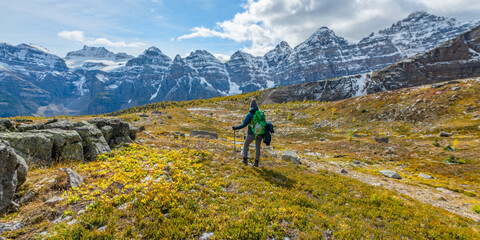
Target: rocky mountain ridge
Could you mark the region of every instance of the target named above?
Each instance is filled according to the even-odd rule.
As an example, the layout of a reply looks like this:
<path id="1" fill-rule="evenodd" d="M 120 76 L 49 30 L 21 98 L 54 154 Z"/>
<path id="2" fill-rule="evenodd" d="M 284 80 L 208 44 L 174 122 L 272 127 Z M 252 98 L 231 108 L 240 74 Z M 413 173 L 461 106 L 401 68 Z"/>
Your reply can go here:
<path id="1" fill-rule="evenodd" d="M 480 22 L 461 22 L 454 19 L 436 16 L 421 12 L 417 12 L 386 29 L 370 35 L 356 44 L 350 43 L 326 27 L 319 28 L 304 42 L 293 48 L 285 42 L 281 42 L 272 50 L 261 57 L 256 57 L 244 52 L 238 51 L 233 54 L 228 62 L 222 63 L 207 51 L 198 50 L 183 58 L 177 55 L 173 61 L 156 47 L 150 47 L 136 58 L 122 53 L 115 54 L 102 47 L 98 48 L 85 46 L 80 50 L 71 52 L 63 59 L 37 46 L 23 44 L 16 46 L 5 44 L 0 45 L 0 116 L 33 115 L 49 116 L 61 114 L 71 115 L 104 113 L 158 101 L 177 101 L 228 95 L 249 92 L 279 86 L 284 86 L 344 76 L 368 73 L 380 69 L 405 58 L 435 47 L 465 31 L 477 26 Z M 338 86 L 330 91 L 332 96 L 339 95 Z M 344 86 L 349 84 L 347 80 L 339 85 Z M 354 84 L 364 79 L 359 77 Z"/>
<path id="2" fill-rule="evenodd" d="M 318 101 L 334 101 L 367 94 L 443 82 L 460 79 L 476 77 L 480 76 L 480 26 L 479 26 L 453 39 L 430 51 L 416 55 L 398 62 L 380 70 L 368 73 L 325 80 L 268 90 L 262 94 L 264 103 L 311 100 Z"/>

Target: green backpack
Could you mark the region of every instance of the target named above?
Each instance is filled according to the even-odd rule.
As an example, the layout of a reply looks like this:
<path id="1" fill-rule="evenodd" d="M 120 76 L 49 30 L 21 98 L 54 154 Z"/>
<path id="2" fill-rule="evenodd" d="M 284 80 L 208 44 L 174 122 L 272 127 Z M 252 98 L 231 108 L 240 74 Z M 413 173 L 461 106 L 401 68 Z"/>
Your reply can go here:
<path id="1" fill-rule="evenodd" d="M 266 121 L 264 111 L 257 110 L 255 113 L 251 122 L 251 127 L 254 134 L 256 138 L 259 135 L 263 135 L 265 132 L 266 125 Z"/>

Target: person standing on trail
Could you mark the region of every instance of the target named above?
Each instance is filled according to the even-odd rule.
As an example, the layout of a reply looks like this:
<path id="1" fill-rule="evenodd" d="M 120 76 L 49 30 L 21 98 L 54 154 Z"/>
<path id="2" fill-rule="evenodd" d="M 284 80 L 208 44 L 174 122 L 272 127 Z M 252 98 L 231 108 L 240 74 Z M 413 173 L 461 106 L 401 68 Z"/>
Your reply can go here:
<path id="1" fill-rule="evenodd" d="M 255 139 L 255 161 L 253 166 L 258 167 L 259 163 L 261 147 L 262 140 L 264 136 L 265 130 L 265 116 L 263 112 L 258 109 L 257 103 L 255 99 L 253 99 L 250 105 L 250 109 L 244 120 L 242 124 L 237 126 L 232 127 L 233 130 L 238 130 L 248 126 L 247 137 L 245 138 L 243 150 L 243 163 L 248 166 L 248 158 L 249 146 Z"/>

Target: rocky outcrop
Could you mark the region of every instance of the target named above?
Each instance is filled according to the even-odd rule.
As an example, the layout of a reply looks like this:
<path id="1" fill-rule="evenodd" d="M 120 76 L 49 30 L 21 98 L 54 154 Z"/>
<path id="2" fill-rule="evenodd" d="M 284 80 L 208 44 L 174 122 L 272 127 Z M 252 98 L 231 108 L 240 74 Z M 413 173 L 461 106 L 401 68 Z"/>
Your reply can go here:
<path id="1" fill-rule="evenodd" d="M 69 159 L 79 161 L 83 161 L 83 152 L 82 139 L 79 134 L 75 131 L 71 130 L 65 130 L 58 128 L 52 128 L 54 129 L 36 130 L 30 132 L 35 133 L 44 133 L 52 135 L 53 145 L 51 158 L 56 159 L 65 159 L 63 160 Z"/>
<path id="2" fill-rule="evenodd" d="M 106 119 L 99 118 L 93 119 L 88 122 L 93 124 L 100 129 L 105 139 L 109 144 L 112 147 L 117 144 L 127 143 L 131 143 L 136 137 L 137 130 L 132 125 L 125 121 L 120 119 Z"/>
<path id="3" fill-rule="evenodd" d="M 13 122 L 11 120 L 5 119 L 0 119 L 0 132 L 6 132 L 4 131 L 10 132 L 14 131 L 12 132 L 18 131 L 15 126 Z"/>
<path id="4" fill-rule="evenodd" d="M 20 132 L 18 133 L 0 133 L 0 139 L 2 139 L 9 142 L 11 146 L 19 152 L 22 156 L 26 158 L 28 163 L 35 162 L 47 162 L 51 161 L 52 157 L 53 145 L 53 136 L 49 133 Z"/>
<path id="5" fill-rule="evenodd" d="M 110 151 L 110 148 L 117 144 L 126 143 L 131 143 L 135 139 L 138 128 L 123 120 L 119 119 L 105 119 L 99 118 L 93 120 L 81 122 L 73 123 L 68 120 L 51 120 L 46 123 L 19 124 L 18 128 L 19 132 L 0 132 L 0 139 L 8 141 L 13 148 L 30 163 L 48 163 L 54 160 L 65 160 L 67 159 L 79 161 L 83 161 L 84 159 L 93 160 L 99 155 Z"/>
<path id="6" fill-rule="evenodd" d="M 110 151 L 110 148 L 103 135 L 101 131 L 94 125 L 85 121 L 83 122 L 79 122 L 74 130 L 82 137 L 83 152 L 86 159 L 90 160 L 94 160 L 97 156 Z"/>
<path id="7" fill-rule="evenodd" d="M 16 130 L 11 122 L 7 121 L 0 121 L 1 125 L 6 127 L 4 132 L 0 132 L 0 214 L 10 210 L 18 205 L 13 200 L 16 188 L 21 185 L 26 181 L 28 170 L 27 162 L 22 156 L 26 158 L 29 163 L 41 164 L 50 163 L 54 160 L 70 160 L 83 161 L 84 159 L 93 160 L 99 155 L 110 151 L 110 147 L 105 139 L 106 136 L 113 145 L 123 143 L 129 143 L 136 138 L 137 128 L 121 119 L 107 119 L 97 118 L 89 122 L 85 121 L 74 123 L 67 120 L 51 120 L 45 123 L 29 124 L 22 125 L 21 132 L 9 132 Z M 67 179 L 66 188 L 78 187 L 83 182 L 83 178 L 71 169 L 65 168 L 61 168 L 57 170 L 65 172 Z M 25 203 L 37 193 L 32 192 L 21 198 L 21 203 Z M 29 127 L 29 125 L 34 125 L 34 127 Z"/>
<path id="8" fill-rule="evenodd" d="M 10 147 L 9 143 L 2 140 L 0 140 L 0 215 L 8 211 L 16 205 L 13 201 L 14 195 L 17 187 L 21 185 L 25 181 L 26 175 L 28 168 L 23 160 L 15 153 L 14 149 Z"/>

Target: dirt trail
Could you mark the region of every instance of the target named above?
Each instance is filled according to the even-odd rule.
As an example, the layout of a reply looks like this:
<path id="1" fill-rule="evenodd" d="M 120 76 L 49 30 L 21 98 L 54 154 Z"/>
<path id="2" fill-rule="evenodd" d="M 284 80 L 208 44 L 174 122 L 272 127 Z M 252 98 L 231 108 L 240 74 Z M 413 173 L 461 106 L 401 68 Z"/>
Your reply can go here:
<path id="1" fill-rule="evenodd" d="M 442 188 L 435 188 L 427 186 L 418 186 L 402 183 L 401 180 L 396 180 L 388 178 L 366 174 L 347 169 L 348 173 L 339 173 L 342 169 L 341 167 L 328 163 L 313 162 L 308 160 L 302 159 L 303 163 L 310 168 L 316 170 L 325 170 L 332 172 L 375 186 L 379 186 L 408 196 L 421 202 L 429 204 L 436 207 L 441 208 L 450 212 L 473 220 L 480 223 L 480 214 L 477 214 L 472 211 L 472 205 L 468 202 L 474 202 L 473 198 Z"/>

